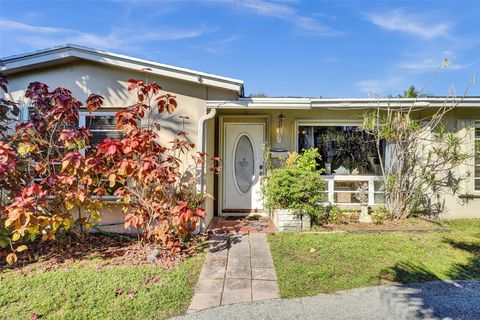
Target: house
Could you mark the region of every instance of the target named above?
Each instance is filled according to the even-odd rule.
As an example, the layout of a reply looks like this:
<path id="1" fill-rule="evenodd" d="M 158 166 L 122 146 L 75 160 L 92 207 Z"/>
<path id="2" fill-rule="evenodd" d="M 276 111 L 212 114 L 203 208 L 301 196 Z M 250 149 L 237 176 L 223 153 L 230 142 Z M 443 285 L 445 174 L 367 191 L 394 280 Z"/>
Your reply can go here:
<path id="1" fill-rule="evenodd" d="M 77 98 L 84 101 L 91 92 L 105 96 L 104 106 L 94 113 L 99 125 L 91 128 L 95 139 L 118 136 L 113 121 L 114 112 L 133 104 L 135 96 L 127 90 L 129 78 L 142 79 L 146 76 L 152 81 L 160 83 L 164 90 L 175 95 L 180 107 L 171 115 L 162 115 L 159 119 L 162 126 L 161 138 L 168 142 L 180 129 L 190 132 L 190 138 L 196 145 L 197 150 L 222 157 L 223 171 L 218 175 L 204 171 L 201 176 L 202 186 L 206 192 L 214 195 L 214 199 L 207 199 L 204 205 L 208 213 L 207 225 L 214 216 L 246 215 L 251 213 L 269 214 L 263 207 L 260 186 L 261 177 L 264 172 L 264 144 L 275 163 L 285 156 L 287 151 L 300 151 L 304 148 L 318 147 L 322 155 L 322 166 L 326 168 L 325 178 L 328 182 L 326 193 L 329 202 L 348 207 L 358 207 L 359 202 L 357 198 L 360 185 L 368 189 L 368 204 L 374 206 L 382 203 L 384 197 L 379 166 L 379 158 L 376 149 L 360 134 L 361 116 L 366 110 L 373 110 L 379 105 L 409 105 L 415 100 L 400 98 L 391 99 L 347 98 L 336 99 L 314 98 L 245 98 L 243 81 L 225 77 L 74 45 L 65 45 L 59 47 L 3 58 L 6 65 L 3 71 L 10 81 L 9 96 L 24 105 L 23 94 L 28 84 L 33 81 L 43 82 L 52 87 L 62 86 L 70 89 Z M 460 195 L 445 196 L 443 216 L 449 218 L 480 217 L 480 97 L 467 97 L 460 102 L 457 108 L 448 115 L 447 128 L 465 135 L 465 150 L 477 155 L 459 169 L 468 176 L 462 183 Z M 353 135 L 363 146 L 360 153 L 349 158 L 340 154 L 332 141 Z M 117 204 L 113 201 L 103 216 L 102 223 L 113 223 L 124 220 Z M 427 111 L 443 105 L 445 98 L 418 98 L 415 102 L 423 105 Z M 89 112 L 82 112 L 80 124 L 86 124 Z M 145 68 L 151 69 L 147 75 L 140 70 Z M 28 117 L 28 108 L 24 107 L 24 117 Z M 382 146 L 382 154 L 389 146 Z M 121 231 L 119 226 L 110 229 Z"/>

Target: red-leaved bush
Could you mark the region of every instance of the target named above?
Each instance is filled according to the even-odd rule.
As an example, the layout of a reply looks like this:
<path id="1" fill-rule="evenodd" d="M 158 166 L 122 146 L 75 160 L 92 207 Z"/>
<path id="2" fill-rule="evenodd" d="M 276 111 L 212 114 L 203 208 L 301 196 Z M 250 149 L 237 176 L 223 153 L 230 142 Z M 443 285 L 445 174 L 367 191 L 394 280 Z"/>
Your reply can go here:
<path id="1" fill-rule="evenodd" d="M 114 194 L 122 198 L 126 228 L 133 226 L 138 230 L 143 241 L 161 243 L 169 253 L 176 253 L 181 249 L 182 241 L 188 239 L 206 213 L 200 206 L 206 196 L 197 192 L 196 166 L 205 161 L 206 155 L 192 152 L 194 145 L 188 139 L 187 133 L 182 131 L 169 144 L 162 144 L 158 135 L 159 124 L 152 119 L 157 115 L 165 112 L 172 114 L 177 107 L 177 102 L 174 96 L 161 93 L 161 88 L 155 83 L 147 83 L 141 80 L 129 80 L 130 84 L 128 89 L 135 92 L 138 100 L 131 108 L 116 113 L 118 128 L 124 132 L 124 138 L 119 141 L 104 140 L 98 147 L 96 155 L 96 168 L 108 181 L 110 187 L 117 187 Z M 211 170 L 218 171 L 219 167 L 212 167 Z"/>
<path id="2" fill-rule="evenodd" d="M 206 195 L 195 192 L 197 183 L 195 167 L 205 161 L 206 154 L 192 155 L 194 145 L 188 141 L 187 132 L 181 132 L 169 144 L 161 144 L 158 134 L 159 125 L 151 115 L 165 112 L 172 113 L 178 106 L 174 96 L 162 93 L 159 85 L 138 80 L 130 80 L 129 90 L 136 92 L 138 102 L 132 106 L 115 114 L 119 128 L 124 134 L 120 141 L 104 140 L 96 149 L 89 146 L 90 130 L 78 127 L 81 104 L 68 89 L 61 88 L 51 90 L 44 84 L 35 81 L 28 86 L 25 96 L 31 103 L 31 118 L 21 123 L 17 120 L 18 108 L 14 102 L 2 99 L 1 103 L 0 124 L 16 129 L 0 138 L 0 211 L 0 246 L 11 248 L 12 252 L 7 257 L 7 263 L 14 264 L 17 258 L 15 253 L 29 249 L 25 244 L 36 239 L 53 240 L 58 232 L 86 229 L 99 220 L 102 207 L 102 199 L 113 187 L 125 214 L 125 227 L 135 227 L 143 241 L 159 243 L 166 252 L 174 254 L 181 250 L 182 242 L 189 238 L 205 214 L 200 205 Z M 101 107 L 104 98 L 92 93 L 84 104 L 88 111 L 94 111 Z M 1 76 L 0 87 L 6 91 L 7 80 Z M 214 172 L 219 167 L 211 167 Z"/>

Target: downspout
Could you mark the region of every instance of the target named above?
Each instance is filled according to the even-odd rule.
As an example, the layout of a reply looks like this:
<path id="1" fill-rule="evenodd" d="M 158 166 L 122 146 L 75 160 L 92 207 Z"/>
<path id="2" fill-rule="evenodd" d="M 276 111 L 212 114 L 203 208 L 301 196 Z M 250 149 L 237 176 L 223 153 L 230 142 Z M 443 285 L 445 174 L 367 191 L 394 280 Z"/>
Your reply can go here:
<path id="1" fill-rule="evenodd" d="M 198 122 L 198 151 L 204 153 L 206 148 L 205 144 L 205 123 L 206 121 L 215 117 L 217 110 L 216 108 L 212 108 L 209 112 L 201 117 Z M 200 190 L 200 194 L 203 194 L 205 190 L 205 162 L 202 162 L 199 170 Z M 201 231 L 205 228 L 203 220 L 200 227 Z M 201 205 L 204 210 L 205 208 L 205 201 Z"/>
<path id="2" fill-rule="evenodd" d="M 198 141 L 199 151 L 203 153 L 205 152 L 205 134 L 204 136 L 205 128 L 205 123 L 206 121 L 215 117 L 217 109 L 216 108 L 212 108 L 209 113 L 208 113 L 204 115 L 199 119 L 198 126 Z M 204 191 L 205 169 L 205 165 L 204 161 L 201 165 L 200 176 L 200 192 L 203 193 Z"/>

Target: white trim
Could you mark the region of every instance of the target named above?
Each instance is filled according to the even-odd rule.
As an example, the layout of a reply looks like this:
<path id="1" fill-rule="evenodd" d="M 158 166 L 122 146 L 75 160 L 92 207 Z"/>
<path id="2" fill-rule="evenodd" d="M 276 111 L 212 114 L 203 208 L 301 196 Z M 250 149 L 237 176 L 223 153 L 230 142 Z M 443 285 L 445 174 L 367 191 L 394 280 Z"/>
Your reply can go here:
<path id="1" fill-rule="evenodd" d="M 70 44 L 61 46 L 13 56 L 6 57 L 1 59 L 6 65 L 3 71 L 6 75 L 29 68 L 39 64 L 52 63 L 59 62 L 66 59 L 83 59 L 100 63 L 139 71 L 144 68 L 150 68 L 149 73 L 179 79 L 204 85 L 218 87 L 238 92 L 241 95 L 243 95 L 243 80 L 220 76 L 190 69 L 177 67 L 152 61 L 109 52 L 101 50 L 92 49 Z"/>
<path id="2" fill-rule="evenodd" d="M 480 137 L 476 138 L 476 129 L 480 129 L 480 120 L 473 120 L 473 190 L 475 194 L 480 194 L 480 189 L 476 189 L 475 185 L 476 181 L 476 180 L 480 180 L 480 176 L 476 176 L 475 171 L 476 173 L 476 167 L 480 167 L 480 163 L 476 164 L 476 144 L 480 142 Z"/>
<path id="3" fill-rule="evenodd" d="M 412 99 L 410 98 L 313 98 L 285 98 L 281 97 L 275 98 L 261 98 L 252 97 L 248 98 L 240 98 L 237 100 L 211 100 L 207 101 L 207 108 L 213 108 L 218 106 L 219 109 L 273 109 L 286 110 L 290 109 L 303 110 L 309 110 L 313 108 L 319 108 L 345 110 L 352 109 L 366 109 L 392 107 L 411 107 L 412 105 L 416 108 L 436 108 L 446 106 L 454 103 L 458 103 L 457 107 L 468 108 L 480 108 L 480 97 L 469 97 L 461 98 L 443 97 L 421 98 Z"/>
<path id="4" fill-rule="evenodd" d="M 321 176 L 321 179 L 327 181 L 327 189 L 326 191 L 327 195 L 328 203 L 340 206 L 359 206 L 363 203 L 338 203 L 334 201 L 335 197 L 335 193 L 344 193 L 355 194 L 359 191 L 336 191 L 334 186 L 336 181 L 345 182 L 363 182 L 368 184 L 368 206 L 374 206 L 382 203 L 375 203 L 375 194 L 383 194 L 386 192 L 375 191 L 375 182 L 384 180 L 384 176 L 366 175 L 329 175 L 327 176 Z"/>

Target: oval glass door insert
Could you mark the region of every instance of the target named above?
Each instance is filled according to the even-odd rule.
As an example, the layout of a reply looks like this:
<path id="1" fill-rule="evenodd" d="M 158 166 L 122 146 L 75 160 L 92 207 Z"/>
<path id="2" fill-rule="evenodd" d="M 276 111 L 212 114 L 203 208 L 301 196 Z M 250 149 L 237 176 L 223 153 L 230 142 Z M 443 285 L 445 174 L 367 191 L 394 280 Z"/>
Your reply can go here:
<path id="1" fill-rule="evenodd" d="M 252 143 L 249 137 L 244 134 L 238 139 L 236 147 L 234 151 L 234 176 L 239 190 L 244 193 L 248 192 L 251 187 L 254 180 L 254 172 L 255 174 L 254 165 L 254 152 Z"/>

